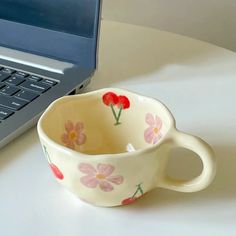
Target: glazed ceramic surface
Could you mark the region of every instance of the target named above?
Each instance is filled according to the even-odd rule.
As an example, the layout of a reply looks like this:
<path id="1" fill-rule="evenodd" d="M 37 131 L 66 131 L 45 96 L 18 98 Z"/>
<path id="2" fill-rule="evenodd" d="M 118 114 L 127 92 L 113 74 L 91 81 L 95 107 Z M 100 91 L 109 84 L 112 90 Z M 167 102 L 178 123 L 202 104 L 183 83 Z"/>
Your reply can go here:
<path id="1" fill-rule="evenodd" d="M 108 206 L 125 205 L 133 202 L 147 192 L 157 187 L 161 187 L 184 192 L 192 192 L 202 190 L 210 184 L 215 174 L 216 165 L 213 152 L 209 145 L 199 138 L 180 132 L 176 130 L 174 118 L 166 107 L 159 101 L 120 89 L 110 88 L 96 91 L 85 94 L 65 97 L 59 99 L 52 103 L 41 117 L 38 123 L 38 131 L 44 152 L 50 167 L 58 181 L 81 199 L 92 204 L 100 206 Z M 172 179 L 164 174 L 169 152 L 174 147 L 184 147 L 197 153 L 203 162 L 203 169 L 201 174 L 192 180 L 182 181 Z"/>

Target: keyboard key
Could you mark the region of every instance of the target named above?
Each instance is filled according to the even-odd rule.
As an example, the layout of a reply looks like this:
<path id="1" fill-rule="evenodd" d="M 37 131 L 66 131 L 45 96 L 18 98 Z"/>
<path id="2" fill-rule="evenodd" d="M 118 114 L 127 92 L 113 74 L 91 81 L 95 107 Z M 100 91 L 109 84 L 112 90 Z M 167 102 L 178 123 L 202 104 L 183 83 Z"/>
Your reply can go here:
<path id="1" fill-rule="evenodd" d="M 27 91 L 23 90 L 22 90 L 20 91 L 16 94 L 14 96 L 21 99 L 31 102 L 32 101 L 40 95 Z"/>
<path id="2" fill-rule="evenodd" d="M 15 72 L 15 70 L 8 68 L 3 68 L 1 71 L 2 73 L 11 74 Z"/>
<path id="3" fill-rule="evenodd" d="M 28 74 L 24 72 L 18 71 L 14 74 L 14 75 L 18 77 L 23 77 L 23 78 L 28 76 Z"/>
<path id="4" fill-rule="evenodd" d="M 11 76 L 11 77 L 4 81 L 4 82 L 8 84 L 17 86 L 18 85 L 25 81 L 25 79 L 21 77 L 15 76 Z"/>
<path id="5" fill-rule="evenodd" d="M 10 96 L 14 94 L 20 90 L 19 88 L 11 86 L 6 86 L 0 90 L 0 94 L 1 93 L 5 95 L 9 95 Z"/>
<path id="6" fill-rule="evenodd" d="M 10 97 L 2 95 L 0 95 L 0 105 L 14 110 L 19 110 L 27 104 L 29 102 L 21 100 L 14 97 Z"/>
<path id="7" fill-rule="evenodd" d="M 58 83 L 52 80 L 46 79 L 44 79 L 40 82 L 45 83 L 49 85 L 53 86 L 57 84 Z"/>
<path id="8" fill-rule="evenodd" d="M 0 82 L 1 82 L 8 78 L 9 76 L 10 78 L 10 74 L 8 74 L 2 73 L 0 70 Z"/>
<path id="9" fill-rule="evenodd" d="M 0 89 L 4 87 L 5 85 L 5 84 L 0 82 Z"/>
<path id="10" fill-rule="evenodd" d="M 49 90 L 51 86 L 48 85 L 41 82 L 26 81 L 24 82 L 20 85 L 22 88 L 31 90 L 38 93 L 42 93 L 48 90 L 48 88 Z"/>
<path id="11" fill-rule="evenodd" d="M 0 107 L 0 120 L 3 120 L 7 118 L 14 113 L 14 112 L 10 110 L 3 107 Z"/>
<path id="12" fill-rule="evenodd" d="M 29 76 L 27 79 L 29 79 L 37 82 L 41 80 L 42 80 L 42 78 L 34 75 Z"/>

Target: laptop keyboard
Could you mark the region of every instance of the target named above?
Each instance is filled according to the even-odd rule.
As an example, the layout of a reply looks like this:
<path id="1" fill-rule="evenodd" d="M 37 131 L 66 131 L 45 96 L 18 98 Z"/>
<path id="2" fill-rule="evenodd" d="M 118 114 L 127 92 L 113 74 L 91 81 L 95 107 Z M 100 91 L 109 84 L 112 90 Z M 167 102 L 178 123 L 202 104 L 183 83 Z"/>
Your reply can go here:
<path id="1" fill-rule="evenodd" d="M 30 103 L 34 100 L 38 98 L 44 93 L 50 89 L 58 83 L 55 81 L 26 73 L 24 72 L 0 66 L 0 122 L 6 119 Z"/>

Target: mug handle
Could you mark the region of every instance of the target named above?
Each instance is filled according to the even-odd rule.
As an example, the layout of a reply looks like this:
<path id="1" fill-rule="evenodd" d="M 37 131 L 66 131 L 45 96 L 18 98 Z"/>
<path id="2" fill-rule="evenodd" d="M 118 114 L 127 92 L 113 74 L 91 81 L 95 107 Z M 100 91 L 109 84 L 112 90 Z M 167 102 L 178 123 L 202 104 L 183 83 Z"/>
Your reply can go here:
<path id="1" fill-rule="evenodd" d="M 200 175 L 190 180 L 177 180 L 165 175 L 161 178 L 159 186 L 168 189 L 183 192 L 194 192 L 199 191 L 207 187 L 212 181 L 215 175 L 216 171 L 216 160 L 212 149 L 206 142 L 199 138 L 173 129 L 172 137 L 169 139 L 171 147 L 182 147 L 190 150 L 196 153 L 200 158 L 202 162 L 203 166 L 202 171 Z"/>

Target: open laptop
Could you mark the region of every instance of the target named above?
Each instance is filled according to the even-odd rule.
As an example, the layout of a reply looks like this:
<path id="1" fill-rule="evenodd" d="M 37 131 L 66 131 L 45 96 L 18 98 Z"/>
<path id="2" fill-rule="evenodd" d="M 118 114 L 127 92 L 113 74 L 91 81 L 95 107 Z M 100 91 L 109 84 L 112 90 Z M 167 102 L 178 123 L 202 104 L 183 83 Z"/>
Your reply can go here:
<path id="1" fill-rule="evenodd" d="M 97 51 L 100 16 L 100 0 L 1 0 L 0 7 L 0 148 L 32 126 L 36 123 L 39 117 L 49 104 L 56 99 L 67 94 L 73 94 L 83 89 L 89 82 L 96 68 L 97 62 Z"/>

